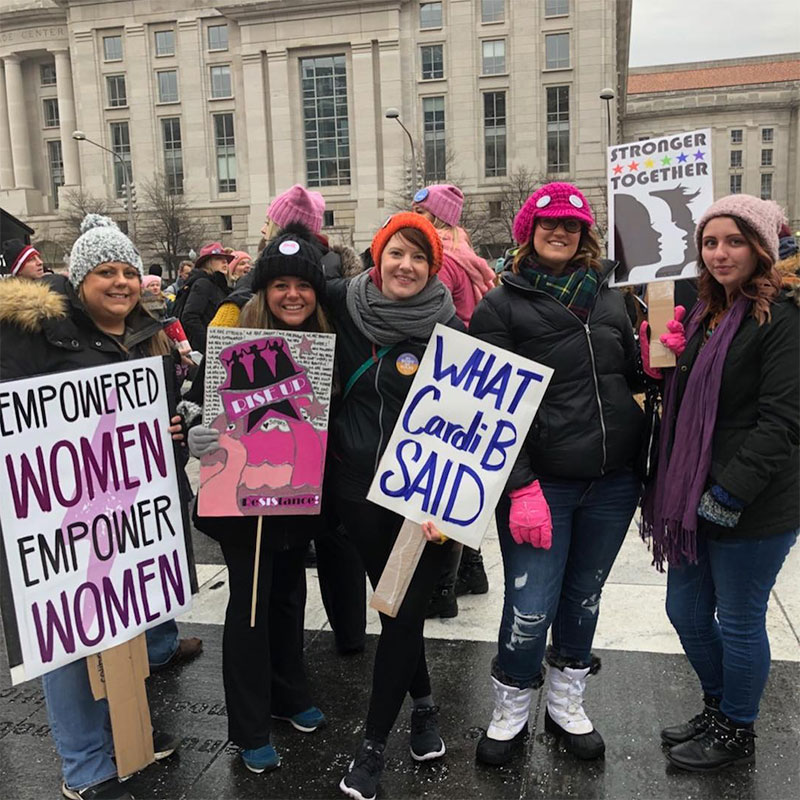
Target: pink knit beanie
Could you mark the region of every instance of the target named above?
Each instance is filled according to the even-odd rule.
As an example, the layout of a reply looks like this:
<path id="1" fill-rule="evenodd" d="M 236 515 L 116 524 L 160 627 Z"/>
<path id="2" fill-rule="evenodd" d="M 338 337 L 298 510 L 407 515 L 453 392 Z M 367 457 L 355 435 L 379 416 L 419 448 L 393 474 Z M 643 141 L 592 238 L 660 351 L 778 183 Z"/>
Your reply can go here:
<path id="1" fill-rule="evenodd" d="M 785 220 L 784 212 L 776 202 L 769 200 L 762 200 L 749 194 L 733 194 L 722 198 L 710 206 L 702 215 L 696 226 L 695 235 L 698 254 L 702 252 L 702 235 L 704 227 L 714 217 L 727 216 L 739 218 L 755 231 L 767 251 L 776 263 L 779 259 L 779 231 Z"/>
<path id="2" fill-rule="evenodd" d="M 464 200 L 463 194 L 459 188 L 453 185 L 443 184 L 437 184 L 420 189 L 413 197 L 414 206 L 426 210 L 449 226 L 457 226 L 460 219 Z"/>
<path id="3" fill-rule="evenodd" d="M 513 236 L 519 244 L 525 244 L 531 240 L 534 222 L 537 217 L 561 218 L 571 217 L 578 219 L 589 227 L 594 226 L 594 218 L 588 200 L 578 188 L 571 184 L 563 182 L 552 182 L 541 187 L 529 197 L 515 217 L 513 225 Z"/>
<path id="4" fill-rule="evenodd" d="M 267 216 L 282 228 L 293 222 L 300 222 L 314 233 L 318 233 L 321 231 L 325 206 L 325 200 L 319 192 L 310 191 L 298 183 L 275 198 L 267 209 Z"/>

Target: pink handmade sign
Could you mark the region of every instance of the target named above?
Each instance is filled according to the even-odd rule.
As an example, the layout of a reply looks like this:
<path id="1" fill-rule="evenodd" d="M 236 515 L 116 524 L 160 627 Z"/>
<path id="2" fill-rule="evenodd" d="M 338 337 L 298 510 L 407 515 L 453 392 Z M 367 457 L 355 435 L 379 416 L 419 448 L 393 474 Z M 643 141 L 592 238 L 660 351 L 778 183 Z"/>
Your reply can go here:
<path id="1" fill-rule="evenodd" d="M 330 334 L 233 328 L 210 328 L 207 342 L 204 423 L 220 431 L 219 449 L 201 459 L 198 513 L 202 516 L 253 516 L 320 513 L 324 469 L 335 337 Z"/>

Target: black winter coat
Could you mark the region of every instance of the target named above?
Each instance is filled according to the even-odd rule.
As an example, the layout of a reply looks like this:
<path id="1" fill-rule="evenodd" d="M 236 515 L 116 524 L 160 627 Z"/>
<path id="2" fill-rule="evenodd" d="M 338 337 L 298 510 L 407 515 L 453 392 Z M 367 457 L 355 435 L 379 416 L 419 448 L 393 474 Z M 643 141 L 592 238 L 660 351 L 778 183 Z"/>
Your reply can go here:
<path id="1" fill-rule="evenodd" d="M 771 307 L 771 320 L 759 326 L 753 316 L 747 316 L 731 342 L 722 373 L 719 402 L 712 444 L 712 462 L 708 485 L 717 484 L 746 505 L 735 528 L 724 528 L 698 518 L 698 530 L 713 538 L 761 537 L 785 533 L 800 526 L 800 311 L 795 298 L 784 292 Z M 704 334 L 701 328 L 690 340 L 676 364 L 678 403 L 682 400 L 688 378 L 700 349 Z M 662 435 L 672 436 L 674 421 L 663 420 Z"/>
<path id="2" fill-rule="evenodd" d="M 207 327 L 213 318 L 220 303 L 226 298 L 230 291 L 224 272 L 209 273 L 196 267 L 190 274 L 181 292 L 187 293 L 179 318 L 189 341 L 194 350 L 204 353 L 206 348 Z M 175 302 L 179 302 L 180 294 Z"/>
<path id="3" fill-rule="evenodd" d="M 428 343 L 427 339 L 407 339 L 393 346 L 382 359 L 372 364 L 353 385 L 351 390 L 338 406 L 331 423 L 331 445 L 338 496 L 350 500 L 364 500 L 415 376 L 415 372 L 399 371 L 398 363 L 399 356 L 410 355 L 420 363 Z M 334 320 L 337 334 L 336 359 L 340 383 L 343 393 L 351 375 L 380 348 L 372 343 L 356 326 L 346 308 L 347 281 L 336 279 L 327 283 L 327 308 Z M 447 325 L 461 331 L 465 330 L 463 323 L 454 315 Z"/>
<path id="4" fill-rule="evenodd" d="M 507 489 L 517 489 L 540 477 L 560 479 L 591 479 L 633 465 L 641 447 L 643 413 L 633 398 L 633 391 L 638 390 L 637 351 L 631 325 L 622 295 L 604 282 L 614 265 L 604 261 L 603 280 L 585 324 L 563 304 L 545 292 L 535 289 L 524 276 L 510 272 L 503 273 L 500 286 L 490 291 L 477 306 L 470 323 L 470 335 L 553 368 L 554 373 L 507 485 Z"/>

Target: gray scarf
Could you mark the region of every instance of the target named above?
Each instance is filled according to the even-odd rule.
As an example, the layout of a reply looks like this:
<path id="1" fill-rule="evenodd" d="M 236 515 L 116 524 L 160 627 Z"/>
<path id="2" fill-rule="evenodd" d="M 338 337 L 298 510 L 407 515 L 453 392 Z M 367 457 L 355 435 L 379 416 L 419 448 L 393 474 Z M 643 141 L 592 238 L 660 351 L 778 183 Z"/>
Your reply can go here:
<path id="1" fill-rule="evenodd" d="M 428 339 L 437 323 L 447 323 L 455 314 L 455 307 L 449 291 L 437 278 L 430 280 L 422 291 L 412 297 L 401 301 L 393 300 L 385 296 L 372 281 L 369 272 L 364 272 L 349 281 L 347 292 L 347 309 L 356 326 L 370 341 L 382 346 L 395 344 L 406 339 Z"/>

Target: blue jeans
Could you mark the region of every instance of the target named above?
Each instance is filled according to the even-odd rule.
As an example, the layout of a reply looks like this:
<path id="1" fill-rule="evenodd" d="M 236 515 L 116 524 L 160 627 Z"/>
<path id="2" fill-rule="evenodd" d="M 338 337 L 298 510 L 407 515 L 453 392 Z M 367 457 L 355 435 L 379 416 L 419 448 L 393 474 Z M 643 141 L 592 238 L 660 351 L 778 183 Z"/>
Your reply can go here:
<path id="1" fill-rule="evenodd" d="M 90 687 L 86 659 L 80 659 L 41 676 L 52 735 L 62 763 L 63 778 L 69 788 L 79 790 L 90 787 L 116 776 L 116 766 L 112 758 L 113 744 L 107 700 L 94 701 Z"/>
<path id="2" fill-rule="evenodd" d="M 145 631 L 148 656 L 148 660 L 151 667 L 160 667 L 167 663 L 179 647 L 179 638 L 177 622 L 173 618 Z"/>
<path id="3" fill-rule="evenodd" d="M 766 627 L 766 617 L 769 595 L 785 558 L 799 536 L 796 530 L 768 538 L 711 540 L 699 534 L 697 541 L 697 563 L 669 568 L 666 605 L 667 613 L 680 638 L 684 650 L 701 683 L 704 693 L 721 699 L 720 710 L 734 722 L 749 723 L 755 721 L 769 672 L 771 656 Z"/>
<path id="4" fill-rule="evenodd" d="M 626 534 L 640 495 L 640 481 L 630 470 L 623 470 L 592 480 L 541 480 L 540 484 L 551 513 L 553 527 L 551 548 L 547 550 L 513 542 L 509 529 L 510 500 L 505 495 L 497 506 L 496 517 L 505 575 L 505 599 L 499 635 L 497 666 L 502 674 L 519 686 L 534 686 L 540 678 L 548 631 L 552 625 L 553 650 L 556 657 L 585 666 L 591 664 L 591 648 L 597 622 L 601 591 Z"/>

